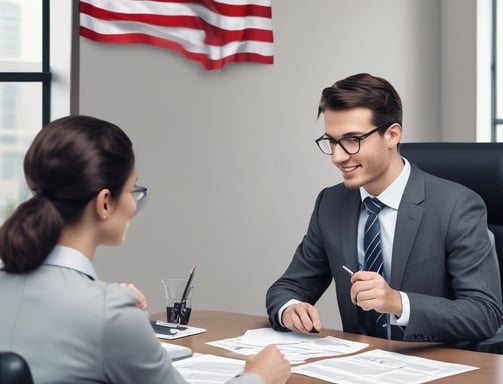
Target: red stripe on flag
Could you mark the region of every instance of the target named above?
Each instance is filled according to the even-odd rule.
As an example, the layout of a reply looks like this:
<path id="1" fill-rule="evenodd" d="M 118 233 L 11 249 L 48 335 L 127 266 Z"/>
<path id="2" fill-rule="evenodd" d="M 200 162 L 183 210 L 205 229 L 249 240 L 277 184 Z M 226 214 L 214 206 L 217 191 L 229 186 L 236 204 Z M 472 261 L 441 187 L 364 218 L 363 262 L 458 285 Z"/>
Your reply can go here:
<path id="1" fill-rule="evenodd" d="M 210 70 L 222 69 L 225 64 L 243 62 L 255 62 L 265 64 L 274 64 L 273 56 L 265 56 L 253 53 L 236 53 L 217 60 L 209 59 L 206 54 L 187 51 L 182 44 L 159 38 L 149 35 L 138 33 L 133 33 L 114 35 L 102 35 L 84 27 L 80 27 L 80 35 L 95 41 L 101 42 L 125 44 L 140 43 L 144 43 L 174 50 L 181 54 L 185 57 L 190 60 L 199 62 L 205 69 Z"/>
<path id="2" fill-rule="evenodd" d="M 95 41 L 124 44 L 129 43 L 144 43 L 175 50 L 190 60 L 197 61 L 206 69 L 221 69 L 226 63 L 250 61 L 266 64 L 273 64 L 272 44 L 273 36 L 271 18 L 271 7 L 262 5 L 265 0 L 249 0 L 249 4 L 240 5 L 226 4 L 213 0 L 156 0 L 152 1 L 136 0 L 124 0 L 118 3 L 96 0 L 80 0 L 81 22 L 80 35 Z"/>

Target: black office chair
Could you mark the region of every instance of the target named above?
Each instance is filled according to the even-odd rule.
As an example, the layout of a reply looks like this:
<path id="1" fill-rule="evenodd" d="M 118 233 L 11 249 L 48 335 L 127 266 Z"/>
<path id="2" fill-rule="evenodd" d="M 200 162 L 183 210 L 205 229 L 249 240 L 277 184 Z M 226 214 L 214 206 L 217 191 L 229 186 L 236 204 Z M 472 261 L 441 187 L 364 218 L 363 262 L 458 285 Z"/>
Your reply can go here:
<path id="1" fill-rule="evenodd" d="M 0 384 L 34 384 L 32 376 L 31 371 L 26 361 L 23 357 L 18 354 L 14 352 L 7 351 L 5 352 L 0 352 Z"/>
<path id="2" fill-rule="evenodd" d="M 400 145 L 400 152 L 404 157 L 425 171 L 434 175 L 460 183 L 477 192 L 485 202 L 488 214 L 488 225 L 495 238 L 495 245 L 499 263 L 503 289 L 503 143 L 446 143 L 404 143 Z M 503 325 L 494 337 L 475 344 L 461 345 L 461 347 L 479 351 L 503 354 Z"/>

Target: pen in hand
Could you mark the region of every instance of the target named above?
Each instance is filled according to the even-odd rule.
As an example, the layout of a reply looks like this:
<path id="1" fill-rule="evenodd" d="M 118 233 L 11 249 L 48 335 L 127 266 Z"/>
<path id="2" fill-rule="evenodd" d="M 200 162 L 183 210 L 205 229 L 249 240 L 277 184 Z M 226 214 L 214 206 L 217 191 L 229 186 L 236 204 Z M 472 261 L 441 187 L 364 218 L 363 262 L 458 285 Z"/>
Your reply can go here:
<path id="1" fill-rule="evenodd" d="M 347 266 L 343 265 L 342 268 L 346 271 L 352 276 L 353 276 L 354 272 L 349 268 Z"/>
<path id="2" fill-rule="evenodd" d="M 354 272 L 348 267 L 344 265 L 341 267 L 346 271 L 347 271 L 351 278 L 352 278 L 352 277 L 354 274 Z M 357 303 L 352 302 L 355 304 Z"/>

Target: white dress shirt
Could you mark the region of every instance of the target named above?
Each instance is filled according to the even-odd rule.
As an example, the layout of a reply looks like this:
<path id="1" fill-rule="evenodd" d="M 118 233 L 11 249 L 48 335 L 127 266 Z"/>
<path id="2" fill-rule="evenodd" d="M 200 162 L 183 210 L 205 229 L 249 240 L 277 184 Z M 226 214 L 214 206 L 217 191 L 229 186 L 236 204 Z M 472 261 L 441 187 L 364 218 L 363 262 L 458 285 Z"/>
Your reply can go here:
<path id="1" fill-rule="evenodd" d="M 364 263 L 364 249 L 363 244 L 364 228 L 368 215 L 363 206 L 364 199 L 368 197 L 376 197 L 385 205 L 380 212 L 378 216 L 381 229 L 381 243 L 384 266 L 384 277 L 389 283 L 392 261 L 392 253 L 398 208 L 411 172 L 411 168 L 409 163 L 406 159 L 402 158 L 404 162 L 404 167 L 401 173 L 382 193 L 377 196 L 370 195 L 363 187 L 360 187 L 360 192 L 362 203 L 358 225 L 357 244 L 358 259 L 359 269 L 362 270 Z M 405 293 L 400 292 L 402 303 L 402 314 L 400 318 L 391 315 L 390 321 L 392 325 L 407 326 L 410 315 L 410 303 L 408 297 Z"/>

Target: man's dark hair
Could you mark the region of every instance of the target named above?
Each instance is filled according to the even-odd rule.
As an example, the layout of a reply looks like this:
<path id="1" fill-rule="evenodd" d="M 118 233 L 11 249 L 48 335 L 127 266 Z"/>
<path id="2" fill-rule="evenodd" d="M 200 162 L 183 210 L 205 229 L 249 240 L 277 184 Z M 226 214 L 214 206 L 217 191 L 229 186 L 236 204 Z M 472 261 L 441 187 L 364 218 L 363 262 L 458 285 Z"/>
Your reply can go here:
<path id="1" fill-rule="evenodd" d="M 402 124 L 402 105 L 400 97 L 395 89 L 387 80 L 364 73 L 360 73 L 346 78 L 337 82 L 330 87 L 325 88 L 322 92 L 321 98 L 318 109 L 318 117 L 327 110 L 335 111 L 344 110 L 360 107 L 369 108 L 373 113 L 373 123 L 377 126 L 395 123 Z"/>

